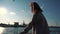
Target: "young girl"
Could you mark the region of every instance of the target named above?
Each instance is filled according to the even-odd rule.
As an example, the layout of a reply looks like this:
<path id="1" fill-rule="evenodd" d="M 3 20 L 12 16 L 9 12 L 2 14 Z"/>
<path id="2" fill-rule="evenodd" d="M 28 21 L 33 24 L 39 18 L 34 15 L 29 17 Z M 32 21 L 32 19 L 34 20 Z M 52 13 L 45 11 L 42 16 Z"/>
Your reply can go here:
<path id="1" fill-rule="evenodd" d="M 33 32 L 31 33 L 33 34 L 49 34 L 49 30 L 47 22 L 43 14 L 42 13 L 43 11 L 42 10 L 36 2 L 32 2 L 31 5 L 31 9 L 33 14 L 33 18 L 32 21 L 31 21 L 26 29 L 24 29 L 24 31 L 19 34 L 26 34 L 31 28 Z"/>

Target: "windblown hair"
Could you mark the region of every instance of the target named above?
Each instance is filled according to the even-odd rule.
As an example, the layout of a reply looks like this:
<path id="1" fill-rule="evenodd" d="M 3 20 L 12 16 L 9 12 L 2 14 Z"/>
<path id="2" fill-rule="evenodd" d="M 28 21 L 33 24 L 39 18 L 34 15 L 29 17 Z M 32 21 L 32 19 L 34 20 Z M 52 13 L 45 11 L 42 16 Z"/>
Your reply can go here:
<path id="1" fill-rule="evenodd" d="M 34 4 L 34 10 L 36 10 L 36 13 L 42 12 L 42 10 L 39 5 L 35 2 L 32 2 L 31 4 L 31 8 Z"/>

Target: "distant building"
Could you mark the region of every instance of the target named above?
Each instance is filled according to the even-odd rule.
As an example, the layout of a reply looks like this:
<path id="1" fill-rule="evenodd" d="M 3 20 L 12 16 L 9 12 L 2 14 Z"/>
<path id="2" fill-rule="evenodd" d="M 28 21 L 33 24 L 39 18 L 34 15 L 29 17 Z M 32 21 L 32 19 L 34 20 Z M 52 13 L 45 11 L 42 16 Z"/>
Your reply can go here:
<path id="1" fill-rule="evenodd" d="M 23 26 L 26 26 L 25 22 L 23 20 Z"/>
<path id="2" fill-rule="evenodd" d="M 18 26 L 19 24 L 19 22 L 14 22 L 14 26 Z"/>

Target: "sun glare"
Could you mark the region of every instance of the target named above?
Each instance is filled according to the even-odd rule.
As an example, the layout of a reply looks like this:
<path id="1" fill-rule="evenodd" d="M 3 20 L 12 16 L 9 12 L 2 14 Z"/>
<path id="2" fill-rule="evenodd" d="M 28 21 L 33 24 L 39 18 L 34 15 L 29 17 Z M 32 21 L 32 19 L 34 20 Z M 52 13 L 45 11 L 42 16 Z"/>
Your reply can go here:
<path id="1" fill-rule="evenodd" d="M 1 27 L 0 28 L 0 34 L 2 34 L 5 28 Z"/>
<path id="2" fill-rule="evenodd" d="M 3 15 L 7 14 L 7 9 L 2 7 L 1 9 L 0 7 L 0 15 Z"/>

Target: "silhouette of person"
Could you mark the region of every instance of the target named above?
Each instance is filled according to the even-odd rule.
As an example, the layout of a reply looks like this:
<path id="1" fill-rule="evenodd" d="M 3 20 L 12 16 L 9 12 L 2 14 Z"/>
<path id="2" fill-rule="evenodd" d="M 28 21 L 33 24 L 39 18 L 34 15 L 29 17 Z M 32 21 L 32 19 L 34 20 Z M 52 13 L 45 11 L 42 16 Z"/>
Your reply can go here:
<path id="1" fill-rule="evenodd" d="M 32 21 L 29 23 L 28 28 L 27 26 L 25 30 L 24 28 L 24 31 L 19 34 L 26 34 L 31 28 L 32 30 L 32 34 L 49 34 L 49 30 L 47 22 L 42 12 L 44 12 L 42 10 L 36 2 L 32 2 L 31 4 L 31 8 L 33 15 Z"/>

